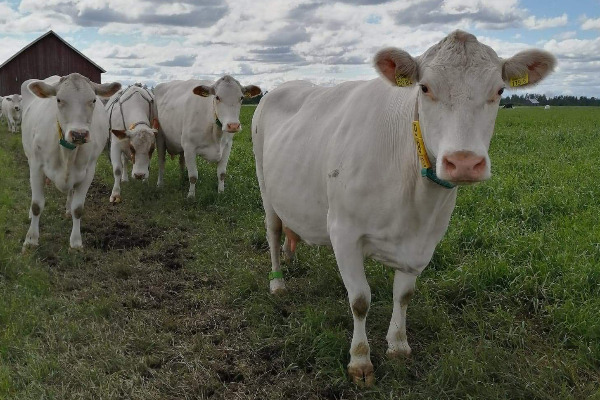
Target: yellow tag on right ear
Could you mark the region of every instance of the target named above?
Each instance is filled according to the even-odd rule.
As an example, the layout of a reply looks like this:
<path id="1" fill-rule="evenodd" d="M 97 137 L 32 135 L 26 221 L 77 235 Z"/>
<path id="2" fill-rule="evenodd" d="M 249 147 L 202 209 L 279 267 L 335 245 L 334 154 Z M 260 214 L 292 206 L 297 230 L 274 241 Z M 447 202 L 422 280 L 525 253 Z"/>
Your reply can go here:
<path id="1" fill-rule="evenodd" d="M 528 73 L 525 73 L 525 74 L 519 77 L 513 78 L 510 79 L 510 86 L 512 87 L 516 87 L 525 85 L 529 83 L 528 77 Z"/>
<path id="2" fill-rule="evenodd" d="M 413 84 L 412 80 L 407 77 L 408 76 L 400 75 L 396 74 L 396 80 L 397 86 L 401 87 L 405 87 L 410 86 Z"/>

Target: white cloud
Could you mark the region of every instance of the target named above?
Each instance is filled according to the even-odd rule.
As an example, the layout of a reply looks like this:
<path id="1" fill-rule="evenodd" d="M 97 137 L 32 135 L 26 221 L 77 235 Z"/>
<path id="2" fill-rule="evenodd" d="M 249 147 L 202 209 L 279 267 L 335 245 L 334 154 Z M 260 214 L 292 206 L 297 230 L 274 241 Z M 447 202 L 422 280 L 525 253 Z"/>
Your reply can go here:
<path id="1" fill-rule="evenodd" d="M 586 30 L 600 30 L 600 18 L 596 18 L 596 19 L 592 18 L 588 18 L 584 16 L 582 19 L 583 19 L 582 26 L 581 24 L 581 29 Z"/>
<path id="2" fill-rule="evenodd" d="M 566 13 L 560 15 L 562 16 L 551 18 L 538 18 L 534 16 L 530 16 L 523 21 L 524 25 L 529 29 L 537 30 L 557 27 L 564 26 L 568 23 L 568 17 Z"/>

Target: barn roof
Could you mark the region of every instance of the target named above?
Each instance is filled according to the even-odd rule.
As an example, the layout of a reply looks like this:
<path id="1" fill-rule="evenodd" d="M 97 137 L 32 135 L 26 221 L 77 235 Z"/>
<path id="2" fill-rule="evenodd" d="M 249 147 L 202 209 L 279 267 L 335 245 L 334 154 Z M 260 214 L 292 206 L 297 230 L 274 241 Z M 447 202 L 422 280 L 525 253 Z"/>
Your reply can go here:
<path id="1" fill-rule="evenodd" d="M 82 53 L 71 45 L 61 37 L 52 30 L 51 30 L 46 33 L 30 43 L 3 63 L 0 65 L 0 69 L 1 69 L 26 50 L 38 42 L 47 37 L 51 35 L 55 36 L 57 38 L 67 46 L 86 60 L 101 71 L 103 73 L 107 72 L 104 69 L 87 57 Z"/>

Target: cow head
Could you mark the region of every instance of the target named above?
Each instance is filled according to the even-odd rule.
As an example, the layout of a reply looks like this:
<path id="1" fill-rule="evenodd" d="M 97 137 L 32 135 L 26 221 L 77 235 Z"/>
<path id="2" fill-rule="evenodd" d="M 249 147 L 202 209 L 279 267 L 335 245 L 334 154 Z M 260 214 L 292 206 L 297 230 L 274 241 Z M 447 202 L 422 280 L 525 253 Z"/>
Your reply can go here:
<path id="1" fill-rule="evenodd" d="M 550 53 L 535 49 L 522 51 L 507 59 L 500 59 L 493 49 L 479 42 L 473 35 L 460 31 L 455 31 L 415 59 L 405 51 L 395 48 L 382 49 L 374 56 L 375 67 L 382 76 L 396 86 L 413 86 L 417 94 L 418 115 L 428 154 L 439 178 L 458 184 L 478 182 L 489 178 L 491 174 L 488 150 L 502 93 L 509 86 L 529 87 L 541 81 L 555 68 L 556 60 Z"/>
<path id="2" fill-rule="evenodd" d="M 93 112 L 96 105 L 97 96 L 110 96 L 120 89 L 121 85 L 118 83 L 99 84 L 92 82 L 87 78 L 77 73 L 74 73 L 67 76 L 62 77 L 59 82 L 53 85 L 48 84 L 42 81 L 37 81 L 31 82 L 28 86 L 29 90 L 37 96 L 41 98 L 55 97 L 57 105 L 57 119 L 64 133 L 66 141 L 75 144 L 82 144 L 89 141 L 89 133 L 92 121 Z"/>
<path id="3" fill-rule="evenodd" d="M 150 127 L 140 124 L 128 130 L 112 130 L 112 133 L 118 138 L 122 140 L 128 140 L 129 148 L 133 164 L 132 171 L 132 176 L 133 178 L 146 180 L 149 176 L 149 170 L 150 162 L 153 152 L 155 149 L 155 140 L 158 130 L 150 128 Z"/>
<path id="4" fill-rule="evenodd" d="M 212 86 L 201 85 L 194 88 L 193 93 L 203 97 L 214 96 L 215 108 L 216 115 L 221 122 L 223 130 L 232 133 L 240 131 L 242 128 L 239 119 L 241 105 L 244 97 L 255 97 L 261 93 L 261 89 L 255 85 L 243 86 L 230 75 L 226 75 L 221 78 Z"/>
<path id="5" fill-rule="evenodd" d="M 10 112 L 13 119 L 17 124 L 21 121 L 22 109 L 21 105 L 22 97 L 20 94 L 16 94 L 5 98 L 10 102 L 10 106 L 9 111 Z"/>

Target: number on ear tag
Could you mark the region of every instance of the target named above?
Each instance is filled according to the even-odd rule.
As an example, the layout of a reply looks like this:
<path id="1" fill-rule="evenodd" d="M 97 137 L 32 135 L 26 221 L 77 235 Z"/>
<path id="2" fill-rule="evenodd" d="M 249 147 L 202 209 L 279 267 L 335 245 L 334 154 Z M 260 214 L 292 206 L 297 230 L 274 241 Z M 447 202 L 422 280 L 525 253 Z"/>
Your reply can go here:
<path id="1" fill-rule="evenodd" d="M 406 76 L 402 75 L 396 74 L 396 80 L 397 86 L 401 87 L 405 87 L 410 86 L 413 84 L 412 80 Z"/>
<path id="2" fill-rule="evenodd" d="M 511 78 L 510 81 L 510 86 L 512 87 L 516 87 L 525 85 L 529 83 L 528 77 L 528 73 L 525 73 L 525 74 L 519 77 Z"/>

